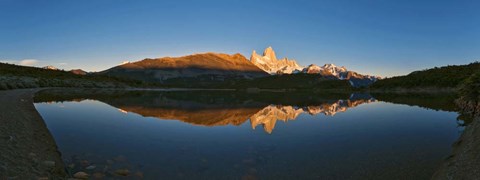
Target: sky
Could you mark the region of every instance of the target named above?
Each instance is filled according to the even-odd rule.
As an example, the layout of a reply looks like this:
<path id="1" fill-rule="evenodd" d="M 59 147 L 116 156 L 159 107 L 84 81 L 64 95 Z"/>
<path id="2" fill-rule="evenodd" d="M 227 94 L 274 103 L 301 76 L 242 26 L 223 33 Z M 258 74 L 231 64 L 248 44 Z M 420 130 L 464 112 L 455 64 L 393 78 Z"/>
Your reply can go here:
<path id="1" fill-rule="evenodd" d="M 252 51 L 262 52 L 267 46 L 272 46 L 278 57 L 287 57 L 295 60 L 302 65 L 332 63 L 360 73 L 387 77 L 407 74 L 413 71 L 439 66 L 458 64 L 466 64 L 480 59 L 480 1 L 468 0 L 350 0 L 309 0 L 199 0 L 195 1 L 169 0 L 83 0 L 79 1 L 61 0 L 0 0 L 0 61 L 33 66 L 41 66 L 52 65 L 66 70 L 79 68 L 89 71 L 101 71 L 117 65 L 124 61 L 137 61 L 142 59 L 169 56 L 181 56 L 200 52 L 240 53 L 249 58 Z"/>

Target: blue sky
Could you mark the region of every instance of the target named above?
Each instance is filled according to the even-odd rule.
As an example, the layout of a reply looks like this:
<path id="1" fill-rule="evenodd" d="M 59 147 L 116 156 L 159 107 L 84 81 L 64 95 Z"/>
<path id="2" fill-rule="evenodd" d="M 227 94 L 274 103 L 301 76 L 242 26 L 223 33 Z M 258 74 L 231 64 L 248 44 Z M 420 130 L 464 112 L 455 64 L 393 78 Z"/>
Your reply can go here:
<path id="1" fill-rule="evenodd" d="M 400 75 L 431 67 L 452 64 L 465 64 L 480 59 L 480 2 L 456 0 L 447 1 L 393 0 L 310 1 L 298 0 L 287 1 L 259 0 L 204 0 L 200 1 L 106 0 L 59 1 L 49 0 L 0 0 L 0 61 L 12 62 L 38 66 L 51 65 L 66 69 L 79 68 L 91 71 L 100 71 L 116 65 L 124 61 L 134 61 L 146 58 L 169 56 L 179 56 L 201 52 L 241 53 L 248 58 L 254 48 L 258 52 L 271 45 L 279 57 L 295 58 L 301 65 L 333 63 L 361 73 L 384 76 Z"/>

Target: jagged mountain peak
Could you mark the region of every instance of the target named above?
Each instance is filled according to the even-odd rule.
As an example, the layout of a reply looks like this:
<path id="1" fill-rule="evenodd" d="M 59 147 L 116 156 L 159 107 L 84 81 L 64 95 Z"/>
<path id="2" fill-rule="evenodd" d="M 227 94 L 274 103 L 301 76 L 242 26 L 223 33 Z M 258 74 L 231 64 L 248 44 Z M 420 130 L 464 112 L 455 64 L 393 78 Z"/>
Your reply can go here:
<path id="1" fill-rule="evenodd" d="M 277 58 L 275 52 L 271 46 L 269 46 L 269 47 L 265 49 L 262 56 L 257 54 L 255 50 L 252 53 L 252 57 L 251 55 L 250 61 L 261 69 L 268 73 L 273 74 L 290 74 L 303 69 L 295 60 L 292 60 L 287 58 L 283 58 L 279 60 Z"/>
<path id="2" fill-rule="evenodd" d="M 270 59 L 272 61 L 277 61 L 276 55 L 275 52 L 271 46 L 270 46 L 264 50 L 263 56 Z"/>

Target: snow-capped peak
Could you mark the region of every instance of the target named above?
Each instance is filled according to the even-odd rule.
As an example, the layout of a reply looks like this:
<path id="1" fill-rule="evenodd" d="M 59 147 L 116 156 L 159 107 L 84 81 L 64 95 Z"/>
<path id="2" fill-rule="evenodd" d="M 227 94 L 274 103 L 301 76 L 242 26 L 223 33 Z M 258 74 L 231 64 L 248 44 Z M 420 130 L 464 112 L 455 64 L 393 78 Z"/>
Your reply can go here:
<path id="1" fill-rule="evenodd" d="M 287 58 L 279 59 L 276 58 L 275 52 L 272 47 L 269 47 L 264 50 L 263 55 L 261 55 L 257 54 L 255 50 L 252 53 L 250 60 L 252 63 L 261 69 L 271 74 L 290 74 L 294 72 L 298 72 L 302 70 L 304 68 L 297 64 L 296 60 L 291 60 Z"/>

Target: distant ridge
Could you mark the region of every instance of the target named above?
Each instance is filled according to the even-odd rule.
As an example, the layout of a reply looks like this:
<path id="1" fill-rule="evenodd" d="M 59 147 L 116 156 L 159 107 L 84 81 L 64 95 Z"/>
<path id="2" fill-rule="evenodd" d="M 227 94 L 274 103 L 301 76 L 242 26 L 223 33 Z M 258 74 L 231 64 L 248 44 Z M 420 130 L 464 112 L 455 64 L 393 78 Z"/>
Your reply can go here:
<path id="1" fill-rule="evenodd" d="M 228 83 L 231 87 L 235 87 L 240 83 L 236 80 L 247 79 L 254 79 L 271 75 L 292 74 L 316 74 L 324 79 L 335 80 L 346 80 L 354 87 L 366 87 L 379 79 L 379 77 L 366 75 L 362 75 L 353 71 L 349 71 L 344 67 L 338 67 L 333 64 L 326 64 L 321 67 L 313 64 L 307 67 L 300 66 L 296 61 L 285 58 L 278 60 L 272 47 L 269 47 L 264 50 L 263 55 L 258 55 L 254 50 L 249 60 L 242 55 L 237 53 L 232 55 L 212 52 L 195 54 L 179 57 L 148 58 L 135 62 L 125 61 L 119 65 L 98 73 L 114 77 L 125 78 L 151 83 L 160 83 L 167 86 L 192 87 L 225 87 Z M 307 76 L 300 76 L 307 78 Z"/>
<path id="2" fill-rule="evenodd" d="M 81 69 L 73 69 L 68 72 L 70 72 L 77 75 L 86 75 L 89 73 Z"/>
<path id="3" fill-rule="evenodd" d="M 268 74 L 250 62 L 242 55 L 237 53 L 232 55 L 217 53 L 204 53 L 178 57 L 167 57 L 152 59 L 146 59 L 135 62 L 124 63 L 120 65 L 99 73 L 115 76 L 153 82 L 161 82 L 165 80 L 177 78 L 193 78 L 201 76 L 211 80 L 216 80 L 221 81 L 227 78 L 244 78 L 248 79 L 253 78 L 267 76 Z"/>
<path id="4" fill-rule="evenodd" d="M 355 87 L 362 87 L 370 85 L 380 79 L 382 79 L 380 77 L 368 75 L 363 75 L 356 72 L 347 70 L 344 66 L 340 67 L 336 66 L 333 64 L 326 64 L 323 66 L 319 66 L 312 64 L 311 64 L 302 71 L 303 73 L 312 74 L 319 74 L 324 77 L 328 77 L 337 79 L 342 80 L 348 80 L 351 85 Z"/>

